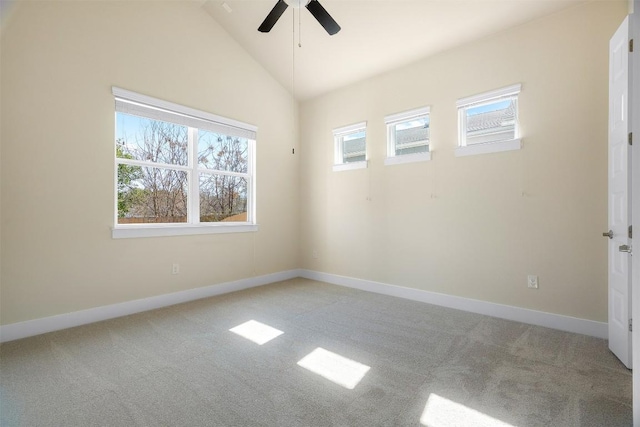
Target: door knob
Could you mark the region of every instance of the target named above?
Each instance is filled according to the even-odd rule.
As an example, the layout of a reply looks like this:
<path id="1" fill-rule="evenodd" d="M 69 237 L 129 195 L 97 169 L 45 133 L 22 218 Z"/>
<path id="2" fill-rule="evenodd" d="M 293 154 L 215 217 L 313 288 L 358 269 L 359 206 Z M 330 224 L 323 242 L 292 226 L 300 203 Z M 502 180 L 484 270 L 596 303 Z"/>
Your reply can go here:
<path id="1" fill-rule="evenodd" d="M 632 251 L 632 247 L 629 245 L 623 245 L 619 246 L 619 251 L 622 252 L 631 253 Z"/>
<path id="2" fill-rule="evenodd" d="M 605 237 L 609 237 L 607 238 L 611 239 L 613 238 L 613 234 L 612 230 L 607 231 L 609 232 L 603 233 L 601 234 Z"/>

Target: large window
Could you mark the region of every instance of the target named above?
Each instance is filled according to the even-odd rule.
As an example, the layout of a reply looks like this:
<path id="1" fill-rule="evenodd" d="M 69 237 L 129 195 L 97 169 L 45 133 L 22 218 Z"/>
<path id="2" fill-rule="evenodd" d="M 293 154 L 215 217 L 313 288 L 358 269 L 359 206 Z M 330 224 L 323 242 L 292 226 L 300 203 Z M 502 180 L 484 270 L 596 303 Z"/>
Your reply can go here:
<path id="1" fill-rule="evenodd" d="M 459 130 L 459 145 L 455 155 L 463 155 L 478 154 L 519 149 L 521 145 L 519 133 L 518 112 L 518 96 L 522 86 L 518 84 L 512 86 L 462 99 L 457 101 Z"/>
<path id="2" fill-rule="evenodd" d="M 339 128 L 333 130 L 335 151 L 334 166 L 334 171 L 363 168 L 367 167 L 366 148 L 366 122 L 363 122 Z"/>
<path id="3" fill-rule="evenodd" d="M 255 127 L 186 107 L 113 87 L 116 109 L 115 155 L 116 165 L 116 192 L 114 237 L 127 237 L 245 231 L 255 231 Z"/>
<path id="4" fill-rule="evenodd" d="M 429 146 L 430 138 L 430 107 L 424 107 L 422 108 L 395 114 L 385 117 L 385 121 L 387 128 L 387 158 L 384 160 L 386 165 L 427 160 L 430 160 L 430 150 Z"/>

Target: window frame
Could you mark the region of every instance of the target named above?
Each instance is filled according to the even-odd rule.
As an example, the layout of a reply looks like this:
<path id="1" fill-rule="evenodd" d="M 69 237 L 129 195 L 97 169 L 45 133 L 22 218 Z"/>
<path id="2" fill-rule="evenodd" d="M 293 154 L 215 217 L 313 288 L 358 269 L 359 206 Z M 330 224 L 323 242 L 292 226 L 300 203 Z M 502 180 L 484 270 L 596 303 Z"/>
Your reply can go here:
<path id="1" fill-rule="evenodd" d="M 113 86 L 112 91 L 115 101 L 114 120 L 118 113 L 132 114 L 154 120 L 159 120 L 187 127 L 188 137 L 188 165 L 170 165 L 148 161 L 118 158 L 116 153 L 115 134 L 114 135 L 114 217 L 112 231 L 112 238 L 129 238 L 248 232 L 254 232 L 258 230 L 256 219 L 256 126 L 134 92 Z M 146 167 L 156 167 L 161 169 L 185 171 L 188 175 L 187 210 L 187 223 L 150 223 L 118 224 L 118 164 L 125 164 Z M 213 175 L 221 174 L 232 176 L 241 176 L 247 179 L 247 222 L 200 222 L 200 177 L 202 173 Z M 229 136 L 246 138 L 248 142 L 247 173 L 227 171 L 212 170 L 199 167 L 198 160 L 198 133 L 199 129 Z"/>
<path id="2" fill-rule="evenodd" d="M 519 95 L 521 91 L 521 84 L 515 84 L 510 86 L 478 94 L 464 98 L 458 99 L 456 103 L 458 111 L 458 146 L 455 152 L 456 157 L 481 154 L 518 150 L 522 148 L 522 141 L 520 135 L 519 112 Z M 466 128 L 467 110 L 469 108 L 495 103 L 509 99 L 514 99 L 516 108 L 514 130 L 514 139 L 482 142 L 468 145 L 466 140 L 467 134 Z"/>
<path id="3" fill-rule="evenodd" d="M 367 149 L 366 139 L 367 123 L 366 121 L 344 126 L 339 128 L 333 129 L 334 147 L 334 160 L 333 171 L 342 171 L 367 168 L 368 164 Z M 365 160 L 361 161 L 349 162 L 344 162 L 344 146 L 343 141 L 346 136 L 357 133 L 362 132 L 363 130 L 365 134 Z"/>
<path id="4" fill-rule="evenodd" d="M 394 131 L 394 127 L 399 124 L 415 119 L 425 117 L 429 117 L 429 126 L 431 125 L 430 110 L 430 106 L 426 106 L 390 115 L 385 117 L 385 122 L 387 130 L 387 156 L 384 163 L 388 166 L 389 165 L 427 161 L 431 160 L 431 144 L 430 131 L 428 138 L 417 142 L 426 142 L 427 150 L 426 152 L 406 154 L 396 155 L 396 135 Z"/>

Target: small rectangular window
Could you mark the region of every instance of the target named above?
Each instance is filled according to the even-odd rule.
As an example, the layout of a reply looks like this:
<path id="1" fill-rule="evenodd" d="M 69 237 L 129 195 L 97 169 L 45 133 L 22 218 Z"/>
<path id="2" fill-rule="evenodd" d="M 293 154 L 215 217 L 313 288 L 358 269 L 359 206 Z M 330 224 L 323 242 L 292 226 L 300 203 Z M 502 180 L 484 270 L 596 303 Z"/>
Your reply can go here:
<path id="1" fill-rule="evenodd" d="M 334 171 L 362 168 L 367 167 L 366 146 L 366 122 L 362 122 L 353 125 L 347 126 L 333 130 L 335 152 L 334 167 Z"/>
<path id="2" fill-rule="evenodd" d="M 116 104 L 116 145 L 115 149 L 116 171 L 116 199 L 114 237 L 138 237 L 164 235 L 197 234 L 220 232 L 255 231 L 255 127 L 211 114 L 113 87 Z"/>
<path id="3" fill-rule="evenodd" d="M 384 117 L 387 128 L 387 157 L 385 160 L 385 165 L 401 163 L 430 160 L 430 107 L 421 108 Z"/>
<path id="4" fill-rule="evenodd" d="M 522 86 L 519 84 L 481 94 L 457 100 L 459 131 L 459 143 L 456 152 L 457 156 L 512 150 L 520 148 L 518 113 L 518 97 Z"/>

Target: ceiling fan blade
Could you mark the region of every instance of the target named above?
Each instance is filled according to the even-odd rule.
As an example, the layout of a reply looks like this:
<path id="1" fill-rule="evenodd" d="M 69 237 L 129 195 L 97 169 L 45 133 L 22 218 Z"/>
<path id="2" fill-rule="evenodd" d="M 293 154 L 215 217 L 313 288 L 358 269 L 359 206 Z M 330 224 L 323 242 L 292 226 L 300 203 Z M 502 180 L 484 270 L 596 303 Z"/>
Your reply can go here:
<path id="1" fill-rule="evenodd" d="M 283 0 L 279 0 L 267 16 L 258 29 L 258 31 L 265 33 L 269 32 L 273 27 L 288 7 L 287 3 Z"/>
<path id="2" fill-rule="evenodd" d="M 323 6 L 316 0 L 312 0 L 305 6 L 309 11 L 315 18 L 324 28 L 329 34 L 329 35 L 333 35 L 340 31 L 341 27 L 337 23 L 329 14 Z"/>

